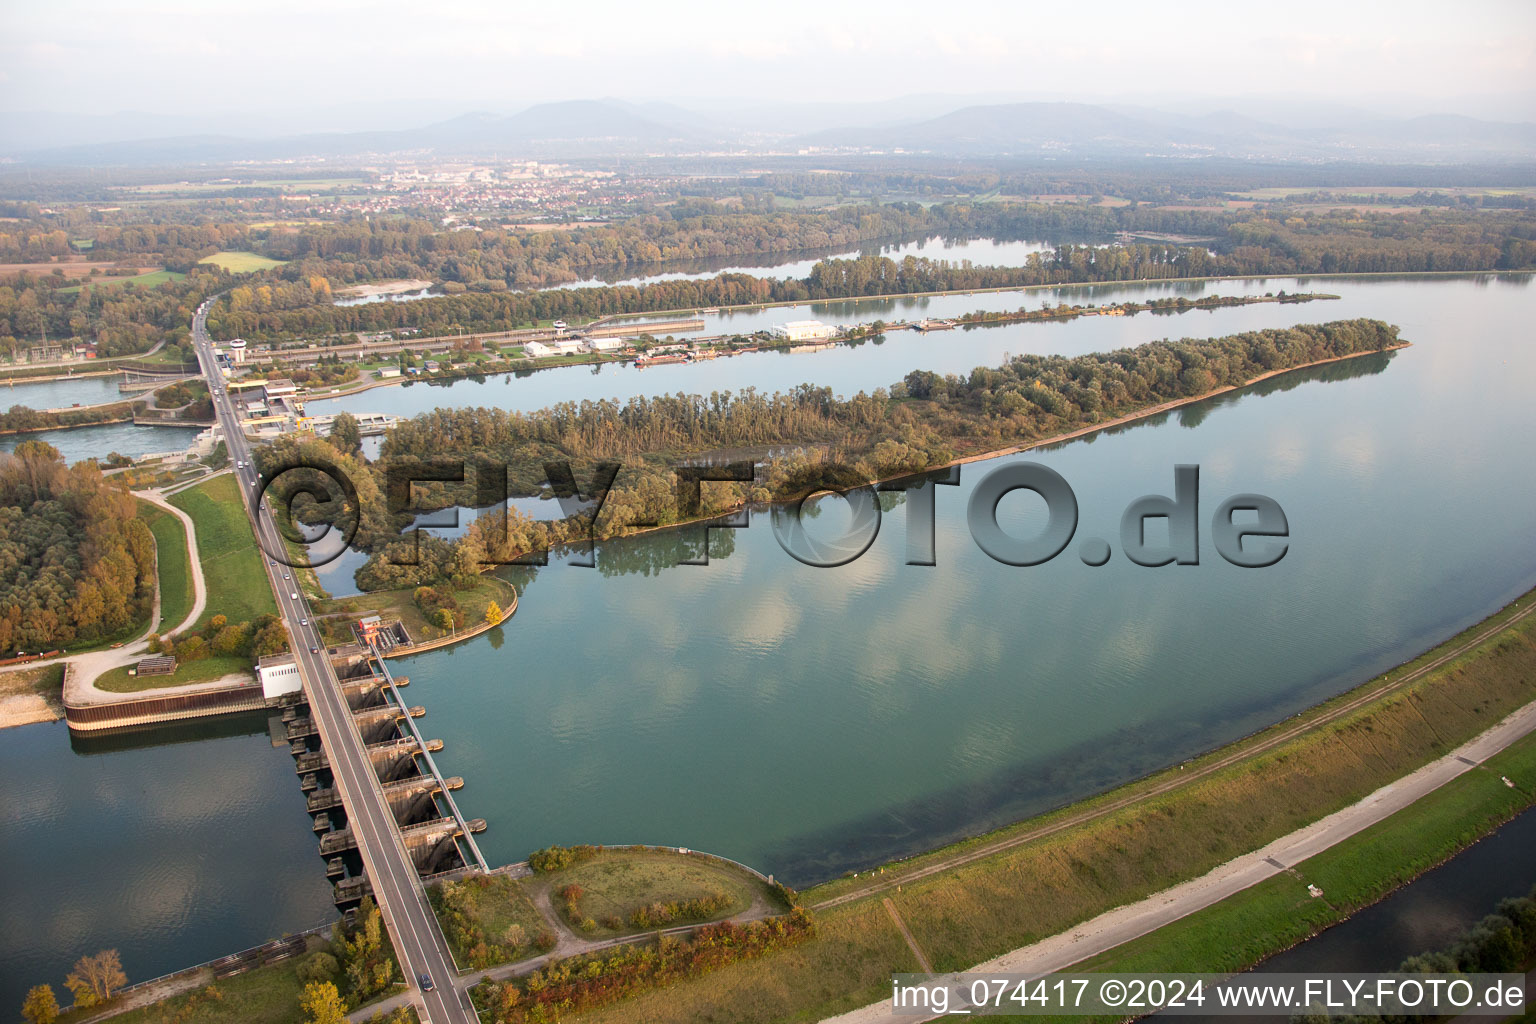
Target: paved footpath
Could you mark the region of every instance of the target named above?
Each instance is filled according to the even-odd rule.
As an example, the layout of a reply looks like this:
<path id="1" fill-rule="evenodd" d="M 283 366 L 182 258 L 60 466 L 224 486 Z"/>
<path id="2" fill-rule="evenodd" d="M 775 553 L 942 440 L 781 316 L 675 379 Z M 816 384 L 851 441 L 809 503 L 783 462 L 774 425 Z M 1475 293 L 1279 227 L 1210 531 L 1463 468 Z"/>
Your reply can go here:
<path id="1" fill-rule="evenodd" d="M 1536 702 L 1511 714 L 1496 726 L 1443 757 L 1378 790 L 1358 802 L 1256 850 L 1217 867 L 1205 875 L 1108 912 L 1057 935 L 1007 953 L 969 969 L 976 972 L 1053 973 L 1142 936 L 1274 876 L 1381 821 L 1470 770 L 1536 729 Z M 887 1000 L 828 1019 L 827 1024 L 912 1024 L 918 1017 L 894 1014 Z M 951 1007 L 965 1006 L 963 988 L 951 993 Z M 1536 779 L 1513 780 L 1528 789 Z"/>

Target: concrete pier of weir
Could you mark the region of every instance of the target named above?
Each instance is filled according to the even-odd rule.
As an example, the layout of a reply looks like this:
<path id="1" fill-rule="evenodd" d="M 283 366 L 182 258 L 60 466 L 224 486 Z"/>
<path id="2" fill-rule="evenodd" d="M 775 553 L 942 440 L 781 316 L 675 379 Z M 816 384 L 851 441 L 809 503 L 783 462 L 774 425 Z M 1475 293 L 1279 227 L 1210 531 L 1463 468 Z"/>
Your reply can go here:
<path id="1" fill-rule="evenodd" d="M 409 680 L 392 676 L 376 651 L 351 648 L 334 652 L 333 665 L 352 718 L 404 846 L 419 874 L 424 877 L 475 866 L 484 871 L 484 862 L 471 835 L 485 828 L 483 819 L 464 820 L 450 794 L 465 785 L 462 777 L 442 777 L 430 756 L 444 747 L 441 740 L 423 738 L 413 720 L 425 715 L 424 707 L 405 705 L 398 688 Z M 331 776 L 330 765 L 308 707 L 299 702 L 285 710 L 282 724 L 295 758 L 295 769 L 318 835 L 318 852 L 326 862 L 327 877 L 334 881 L 337 906 L 349 906 L 371 891 L 357 856 L 358 843 L 347 818 L 346 802 Z"/>

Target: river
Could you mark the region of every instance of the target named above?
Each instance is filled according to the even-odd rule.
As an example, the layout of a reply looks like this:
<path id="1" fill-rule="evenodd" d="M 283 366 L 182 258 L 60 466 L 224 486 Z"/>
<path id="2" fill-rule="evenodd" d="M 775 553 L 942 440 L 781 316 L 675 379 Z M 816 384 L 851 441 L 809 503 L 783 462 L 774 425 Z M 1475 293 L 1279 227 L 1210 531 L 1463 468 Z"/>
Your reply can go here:
<path id="1" fill-rule="evenodd" d="M 989 238 L 971 239 L 947 239 L 935 236 L 921 240 L 902 243 L 873 244 L 863 248 L 806 250 L 800 253 L 765 253 L 758 256 L 668 261 L 664 264 L 614 265 L 596 270 L 588 277 L 559 286 L 564 289 L 620 285 L 639 286 L 669 280 L 698 280 L 728 273 L 771 279 L 806 278 L 816 263 L 830 259 L 852 259 L 864 254 L 882 256 L 898 262 L 908 256 L 959 263 L 965 261 L 982 266 L 1023 266 L 1030 254 L 1053 251 L 1053 244 L 1031 240 L 1004 241 Z"/>
<path id="2" fill-rule="evenodd" d="M 130 981 L 141 981 L 250 946 L 287 932 L 325 923 L 335 914 L 287 743 L 274 749 L 265 713 L 257 712 L 103 737 L 73 738 L 63 721 L 12 728 L 0 735 L 0 776 L 6 780 L 6 799 L 0 803 L 0 878 L 7 880 L 0 902 L 0 1006 L 12 1014 L 31 985 L 46 982 L 67 998 L 61 982 L 75 958 L 110 946 L 118 949 Z"/>
<path id="3" fill-rule="evenodd" d="M 963 524 L 966 499 L 989 465 L 966 465 L 960 486 L 937 488 L 937 567 L 903 565 L 905 506 L 892 507 L 869 553 L 840 569 L 806 568 L 781 551 L 762 513 L 744 530 L 715 532 L 710 565 L 673 567 L 697 549 L 697 532 L 671 532 L 601 545 L 596 571 L 561 563 L 520 574 L 524 597 L 513 620 L 467 644 L 405 660 L 428 735 L 444 738 L 443 771 L 466 778 L 461 807 L 490 821 L 480 843 L 492 862 L 516 860 L 547 842 L 657 842 L 718 851 L 803 884 L 1021 817 L 1157 768 L 1278 719 L 1401 661 L 1503 605 L 1536 582 L 1536 467 L 1528 442 L 1536 422 L 1528 385 L 1536 376 L 1536 292 L 1529 277 L 1318 280 L 1104 286 L 1067 292 L 1075 301 L 1313 289 L 1342 294 L 1336 302 L 890 336 L 885 343 L 809 356 L 753 355 L 691 367 L 552 370 L 507 383 L 378 389 L 314 412 L 343 407 L 408 411 L 421 400 L 532 409 L 558 399 L 822 382 L 844 393 L 888 384 L 916 366 L 961 373 L 1010 351 L 1073 352 L 1367 314 L 1399 324 L 1413 348 L 1294 374 L 1033 456 L 1068 479 L 1082 509 L 1077 538 L 1117 536 L 1119 512 L 1139 494 L 1171 492 L 1174 464 L 1200 464 L 1203 517 L 1227 494 L 1253 490 L 1278 500 L 1291 520 L 1291 552 L 1272 569 L 1236 570 L 1204 545 L 1202 565 L 1145 570 L 1116 555 L 1101 569 L 1082 564 L 1074 547 L 1044 567 L 1011 569 L 980 554 Z M 118 944 L 136 980 L 313 923 L 330 908 L 290 757 L 260 734 L 151 736 L 152 746 L 82 755 L 59 724 L 8 730 L 1 745 L 11 798 L 0 805 L 0 872 L 14 880 L 0 931 L 1 1000 L 42 979 L 57 982 L 79 954 Z M 1056 301 L 1054 290 L 922 300 L 954 312 Z M 1039 513 L 1016 494 L 999 507 L 1005 526 L 1023 535 Z M 817 308 L 823 319 L 864 315 L 843 302 Z M 828 531 L 845 515 L 834 505 L 813 526 Z"/>
<path id="4" fill-rule="evenodd" d="M 870 553 L 842 569 L 808 569 L 782 552 L 762 513 L 724 540 L 733 550 L 707 567 L 680 567 L 676 534 L 602 544 L 596 572 L 557 564 L 539 572 L 503 633 L 408 660 L 446 769 L 470 779 L 464 806 L 492 823 L 480 845 L 493 861 L 515 860 L 547 842 L 675 843 L 728 854 L 802 885 L 1017 819 L 1202 752 L 1358 683 L 1484 616 L 1536 583 L 1536 462 L 1524 440 L 1536 422 L 1526 391 L 1536 363 L 1526 324 L 1536 307 L 1528 278 L 1429 281 L 1327 281 L 1344 301 L 1299 306 L 1259 305 L 1167 318 L 1137 317 L 904 338 L 918 365 L 954 370 L 984 361 L 978 349 L 1084 351 L 1173 333 L 1198 335 L 1371 313 L 1400 324 L 1414 348 L 1289 376 L 1030 457 L 1056 468 L 1074 487 L 1083 513 L 1078 537 L 1117 537 L 1119 512 L 1137 495 L 1170 492 L 1175 463 L 1200 464 L 1203 509 L 1243 490 L 1271 495 L 1286 509 L 1294 537 L 1288 557 L 1269 570 L 1239 570 L 1217 559 L 1207 541 L 1202 566 L 1150 570 L 1117 559 L 1091 570 L 1069 553 L 1034 570 L 1003 567 L 978 551 L 962 521 L 967 495 L 989 466 L 966 466 L 960 488 L 939 488 L 937 568 L 902 565 L 903 509 L 894 509 Z M 783 387 L 782 367 L 846 391 L 900 376 L 886 345 L 802 359 L 762 355 L 683 369 L 724 386 Z M 589 392 L 634 383 L 651 392 L 651 375 L 586 376 Z M 1297 281 L 1210 284 L 1211 292 L 1297 287 Z M 502 390 L 538 402 L 534 376 Z M 1031 512 L 1017 496 L 1004 500 L 1005 516 Z"/>

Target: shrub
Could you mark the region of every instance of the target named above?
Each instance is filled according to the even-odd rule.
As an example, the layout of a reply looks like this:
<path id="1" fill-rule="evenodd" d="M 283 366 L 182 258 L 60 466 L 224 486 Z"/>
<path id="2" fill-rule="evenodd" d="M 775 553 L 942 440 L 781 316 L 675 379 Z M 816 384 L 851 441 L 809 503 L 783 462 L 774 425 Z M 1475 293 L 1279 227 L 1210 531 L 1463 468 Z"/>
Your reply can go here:
<path id="1" fill-rule="evenodd" d="M 333 981 L 340 967 L 334 956 L 324 951 L 317 951 L 304 959 L 297 967 L 296 972 L 299 980 L 305 984 Z"/>
<path id="2" fill-rule="evenodd" d="M 589 859 L 602 848 L 589 845 L 579 845 L 571 847 L 552 846 L 536 851 L 528 856 L 529 867 L 536 872 L 545 873 L 560 871 Z"/>

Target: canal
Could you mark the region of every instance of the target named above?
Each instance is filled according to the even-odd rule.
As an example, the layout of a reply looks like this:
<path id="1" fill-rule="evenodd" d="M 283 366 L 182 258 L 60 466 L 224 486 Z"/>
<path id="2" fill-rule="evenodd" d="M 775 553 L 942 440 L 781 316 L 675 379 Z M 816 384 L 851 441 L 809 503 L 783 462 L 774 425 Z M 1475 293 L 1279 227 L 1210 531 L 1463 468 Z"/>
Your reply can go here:
<path id="1" fill-rule="evenodd" d="M 185 427 L 147 426 L 126 422 L 120 423 L 28 432 L 0 437 L 0 451 L 9 452 L 18 444 L 29 439 L 43 441 L 57 448 L 67 463 L 94 457 L 104 459 L 112 451 L 131 458 L 155 452 L 181 451 L 187 448 L 203 428 Z"/>

